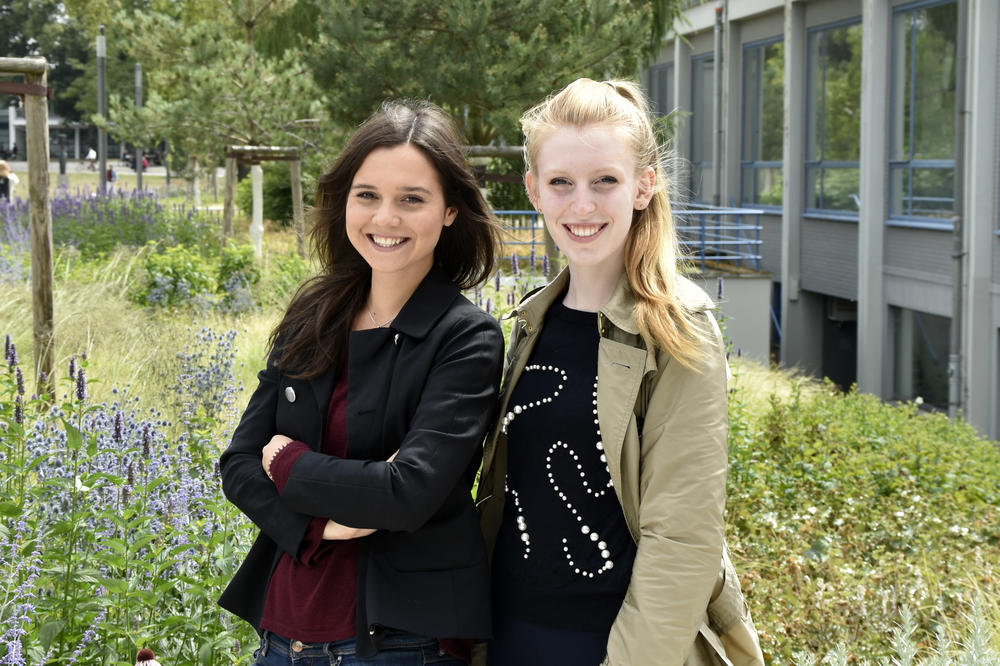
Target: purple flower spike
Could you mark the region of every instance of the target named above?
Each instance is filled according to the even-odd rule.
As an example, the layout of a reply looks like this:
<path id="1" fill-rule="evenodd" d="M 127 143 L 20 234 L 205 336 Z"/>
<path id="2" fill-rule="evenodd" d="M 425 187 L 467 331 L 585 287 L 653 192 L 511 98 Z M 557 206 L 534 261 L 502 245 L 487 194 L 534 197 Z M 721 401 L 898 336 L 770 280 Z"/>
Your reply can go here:
<path id="1" fill-rule="evenodd" d="M 76 396 L 79 401 L 83 401 L 87 399 L 88 395 L 87 388 L 87 380 L 83 368 L 80 368 L 76 374 Z"/>
<path id="2" fill-rule="evenodd" d="M 722 301 L 724 298 L 724 279 L 721 275 L 717 279 L 717 300 Z"/>
<path id="3" fill-rule="evenodd" d="M 543 256 L 543 276 L 548 277 L 550 273 L 550 260 L 547 254 Z"/>
<path id="4" fill-rule="evenodd" d="M 23 374 L 20 367 L 16 367 L 15 372 L 16 382 L 18 395 L 23 396 L 25 393 L 25 388 Z"/>
<path id="5" fill-rule="evenodd" d="M 23 409 L 23 405 L 22 398 L 19 394 L 15 399 L 15 403 L 14 418 L 17 424 L 22 425 L 24 420 Z"/>
<path id="6" fill-rule="evenodd" d="M 496 271 L 494 283 L 496 291 L 499 291 L 501 288 L 501 278 L 500 271 Z"/>
<path id="7" fill-rule="evenodd" d="M 513 275 L 517 276 L 519 274 L 518 255 L 515 253 L 513 253 L 511 259 L 511 266 Z"/>
<path id="8" fill-rule="evenodd" d="M 77 367 L 76 356 L 71 356 L 69 363 L 69 376 L 72 380 L 76 378 Z"/>

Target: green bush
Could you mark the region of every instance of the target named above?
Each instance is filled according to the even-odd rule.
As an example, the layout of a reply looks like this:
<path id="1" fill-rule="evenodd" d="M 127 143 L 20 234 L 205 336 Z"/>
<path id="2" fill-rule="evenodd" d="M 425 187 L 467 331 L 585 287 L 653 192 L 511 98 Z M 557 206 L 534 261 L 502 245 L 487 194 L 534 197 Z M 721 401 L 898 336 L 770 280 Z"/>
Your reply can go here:
<path id="1" fill-rule="evenodd" d="M 262 164 L 263 178 L 262 186 L 263 206 L 263 217 L 287 226 L 291 223 L 293 216 L 293 205 L 289 162 L 280 161 Z M 246 216 L 251 217 L 253 204 L 252 193 L 252 178 L 248 176 L 238 183 L 236 197 L 237 205 Z M 312 175 L 302 172 L 302 189 L 304 205 L 312 205 L 314 201 L 315 179 Z"/>
<path id="2" fill-rule="evenodd" d="M 151 244 L 151 252 L 147 255 L 144 265 L 146 273 L 145 279 L 136 295 L 137 302 L 144 305 L 170 307 L 197 302 L 206 299 L 211 292 L 215 291 L 212 268 L 202 256 L 182 245 L 167 248 L 161 252 L 156 251 Z"/>
<path id="3" fill-rule="evenodd" d="M 988 591 L 1000 592 L 1000 582 L 981 573 L 1000 570 L 1000 452 L 996 444 L 983 439 L 965 422 L 952 422 L 944 414 L 923 412 L 916 403 L 893 405 L 859 392 L 840 394 L 831 383 L 806 398 L 798 390 L 788 399 L 773 397 L 761 419 L 749 415 L 739 387 L 732 395 L 727 529 L 766 653 L 773 663 L 790 663 L 795 651 L 828 652 L 840 643 L 849 645 L 855 658 L 880 659 L 891 654 L 890 640 L 901 607 L 914 609 L 917 642 L 929 642 L 942 622 L 955 621 L 967 609 L 971 584 L 985 585 Z"/>

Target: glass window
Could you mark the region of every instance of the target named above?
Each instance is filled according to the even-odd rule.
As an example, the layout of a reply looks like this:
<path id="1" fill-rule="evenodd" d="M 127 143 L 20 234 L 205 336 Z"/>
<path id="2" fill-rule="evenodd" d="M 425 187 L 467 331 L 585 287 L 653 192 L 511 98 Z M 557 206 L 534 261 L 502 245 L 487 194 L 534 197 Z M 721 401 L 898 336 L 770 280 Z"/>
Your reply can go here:
<path id="1" fill-rule="evenodd" d="M 741 197 L 744 203 L 780 206 L 782 202 L 783 111 L 784 46 L 782 40 L 744 46 L 743 62 L 743 104 Z"/>
<path id="2" fill-rule="evenodd" d="M 861 72 L 861 24 L 856 22 L 810 30 L 808 41 L 807 137 L 806 176 L 806 209 L 857 214 L 859 201 L 859 156 Z"/>
<path id="3" fill-rule="evenodd" d="M 924 405 L 944 410 L 948 409 L 948 366 L 950 347 L 950 318 L 902 308 L 892 308 L 895 348 L 894 397 L 901 400 L 921 399 Z"/>
<path id="4" fill-rule="evenodd" d="M 692 79 L 691 147 L 690 158 L 692 166 L 691 194 L 693 201 L 710 204 L 714 201 L 714 182 L 712 166 L 713 153 L 712 138 L 714 110 L 713 105 L 713 88 L 714 59 L 712 55 L 703 55 L 692 59 Z"/>
<path id="5" fill-rule="evenodd" d="M 672 63 L 650 67 L 648 72 L 649 84 L 649 95 L 654 113 L 658 116 L 664 116 L 669 114 L 675 109 L 674 92 L 674 69 Z"/>
<path id="6" fill-rule="evenodd" d="M 950 1 L 943 3 L 923 3 L 898 8 L 894 13 L 890 177 L 891 184 L 890 213 L 891 217 L 950 217 L 954 210 L 954 160 L 955 150 L 957 2 Z"/>

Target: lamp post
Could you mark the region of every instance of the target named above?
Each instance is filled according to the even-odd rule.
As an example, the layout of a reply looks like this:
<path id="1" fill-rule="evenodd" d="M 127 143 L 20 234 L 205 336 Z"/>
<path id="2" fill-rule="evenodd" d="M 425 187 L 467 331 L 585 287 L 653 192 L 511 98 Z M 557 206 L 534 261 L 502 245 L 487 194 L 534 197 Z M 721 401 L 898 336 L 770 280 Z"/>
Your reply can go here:
<path id="1" fill-rule="evenodd" d="M 98 113 L 104 120 L 107 115 L 106 100 L 107 96 L 106 83 L 106 59 L 105 26 L 101 25 L 99 35 L 97 39 L 97 61 Z M 107 193 L 107 135 L 105 129 L 98 127 L 98 136 L 99 178 L 99 192 L 102 196 Z"/>
<path id="2" fill-rule="evenodd" d="M 142 68 L 141 63 L 135 63 L 135 103 L 137 111 L 142 108 Z M 136 188 L 142 191 L 143 185 L 143 154 L 144 150 L 137 145 L 135 147 L 135 168 L 137 180 Z"/>

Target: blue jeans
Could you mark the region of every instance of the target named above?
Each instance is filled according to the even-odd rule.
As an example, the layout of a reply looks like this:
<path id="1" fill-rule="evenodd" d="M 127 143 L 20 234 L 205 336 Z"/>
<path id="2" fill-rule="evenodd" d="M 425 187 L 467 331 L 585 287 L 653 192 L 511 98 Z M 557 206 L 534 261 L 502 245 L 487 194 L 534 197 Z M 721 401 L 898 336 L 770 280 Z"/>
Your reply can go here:
<path id="1" fill-rule="evenodd" d="M 298 641 L 265 631 L 261 638 L 261 646 L 254 652 L 255 664 L 269 666 L 421 666 L 425 664 L 435 664 L 439 666 L 457 666 L 465 663 L 440 649 L 436 639 L 400 632 L 390 632 L 385 635 L 379 654 L 370 659 L 358 658 L 354 639 L 322 643 Z"/>

